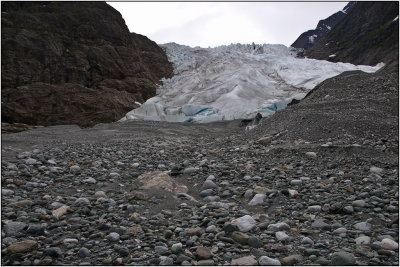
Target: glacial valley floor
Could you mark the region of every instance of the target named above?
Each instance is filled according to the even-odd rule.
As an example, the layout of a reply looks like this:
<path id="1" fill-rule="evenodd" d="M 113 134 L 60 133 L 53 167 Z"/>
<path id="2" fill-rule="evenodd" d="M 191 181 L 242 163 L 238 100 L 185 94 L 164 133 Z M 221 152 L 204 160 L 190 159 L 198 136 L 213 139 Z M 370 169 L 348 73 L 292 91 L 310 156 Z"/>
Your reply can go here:
<path id="1" fill-rule="evenodd" d="M 157 122 L 130 121 L 108 124 L 82 129 L 76 126 L 52 126 L 18 133 L 2 135 L 1 193 L 2 243 L 2 265 L 266 265 L 398 265 L 399 197 L 398 141 L 384 140 L 351 140 L 341 139 L 310 141 L 303 139 L 292 141 L 280 139 L 279 135 L 263 146 L 254 135 L 245 132 L 239 121 L 219 122 L 207 124 L 188 124 Z M 144 175 L 154 184 L 152 188 L 145 187 Z"/>

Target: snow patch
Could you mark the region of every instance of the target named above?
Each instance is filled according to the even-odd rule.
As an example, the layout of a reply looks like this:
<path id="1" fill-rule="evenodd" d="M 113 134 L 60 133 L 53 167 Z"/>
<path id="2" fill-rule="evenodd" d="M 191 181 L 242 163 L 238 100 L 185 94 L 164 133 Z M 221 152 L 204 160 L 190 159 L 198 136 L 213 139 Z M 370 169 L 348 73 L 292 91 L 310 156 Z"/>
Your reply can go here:
<path id="1" fill-rule="evenodd" d="M 392 22 L 394 22 L 398 20 L 399 18 L 399 16 L 395 17 L 397 18 L 394 18 Z"/>
<path id="2" fill-rule="evenodd" d="M 319 36 L 315 34 L 313 35 L 308 37 L 309 41 L 309 43 L 314 43 L 315 42 L 315 38 L 316 38 Z"/>
<path id="3" fill-rule="evenodd" d="M 329 58 L 332 58 L 336 56 L 336 54 L 331 54 L 333 55 L 329 55 Z"/>
<path id="4" fill-rule="evenodd" d="M 169 79 L 162 79 L 162 86 L 157 89 L 158 95 L 149 99 L 138 108 L 131 111 L 121 120 L 145 120 L 179 122 L 208 122 L 222 120 L 230 120 L 248 118 L 254 118 L 258 112 L 264 116 L 268 116 L 283 108 L 294 99 L 300 100 L 312 89 L 324 80 L 337 75 L 345 71 L 360 70 L 367 72 L 374 72 L 382 66 L 357 66 L 347 63 L 334 63 L 326 61 L 304 58 L 297 58 L 294 50 L 282 45 L 234 44 L 212 48 L 193 48 L 173 43 L 161 45 L 166 52 L 169 60 L 173 63 L 175 76 Z"/>

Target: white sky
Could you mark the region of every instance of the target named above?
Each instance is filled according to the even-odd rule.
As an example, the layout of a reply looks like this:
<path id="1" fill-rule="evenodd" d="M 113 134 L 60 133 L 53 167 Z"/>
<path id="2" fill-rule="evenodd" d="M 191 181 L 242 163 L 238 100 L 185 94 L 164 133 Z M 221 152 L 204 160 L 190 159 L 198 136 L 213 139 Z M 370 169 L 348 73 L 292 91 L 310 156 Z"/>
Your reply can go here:
<path id="1" fill-rule="evenodd" d="M 198 46 L 203 47 L 223 45 L 234 43 L 263 43 L 291 45 L 302 32 L 315 28 L 319 20 L 323 19 L 342 9 L 349 2 L 106 2 L 121 13 L 130 31 L 144 35 L 159 44 L 173 42 L 193 47 Z"/>

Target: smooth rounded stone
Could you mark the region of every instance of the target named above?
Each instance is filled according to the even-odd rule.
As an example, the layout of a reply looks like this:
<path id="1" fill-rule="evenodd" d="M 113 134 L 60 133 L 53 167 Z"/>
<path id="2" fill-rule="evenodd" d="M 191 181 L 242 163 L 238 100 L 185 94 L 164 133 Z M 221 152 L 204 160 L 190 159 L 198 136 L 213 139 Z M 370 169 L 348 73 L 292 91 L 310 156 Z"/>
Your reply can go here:
<path id="1" fill-rule="evenodd" d="M 251 179 L 251 176 L 247 175 L 246 175 L 242 178 L 247 181 Z"/>
<path id="2" fill-rule="evenodd" d="M 275 233 L 275 236 L 277 240 L 283 243 L 288 243 L 290 239 L 290 238 L 285 232 L 279 231 Z"/>
<path id="3" fill-rule="evenodd" d="M 303 260 L 303 257 L 301 255 L 297 254 L 293 255 L 292 255 L 282 258 L 280 262 L 281 262 L 282 265 L 289 266 L 296 265 Z"/>
<path id="4" fill-rule="evenodd" d="M 356 237 L 355 241 L 357 245 L 368 244 L 370 243 L 371 239 L 369 236 L 361 236 L 357 238 Z"/>
<path id="5" fill-rule="evenodd" d="M 236 231 L 232 233 L 231 238 L 240 244 L 245 245 L 249 244 L 248 243 L 249 237 L 247 234 L 240 232 Z"/>
<path id="6" fill-rule="evenodd" d="M 254 248 L 259 248 L 263 246 L 263 243 L 258 237 L 254 236 L 250 236 L 250 238 L 248 240 L 248 245 Z"/>
<path id="7" fill-rule="evenodd" d="M 120 177 L 120 174 L 115 172 L 112 172 L 109 174 L 110 178 L 116 178 Z"/>
<path id="8" fill-rule="evenodd" d="M 363 200 L 356 200 L 352 202 L 352 206 L 355 207 L 357 207 L 362 208 L 366 206 L 366 202 Z"/>
<path id="9" fill-rule="evenodd" d="M 27 233 L 33 235 L 43 235 L 45 232 L 45 230 L 43 226 L 39 224 L 33 224 L 29 225 L 29 226 L 27 230 Z"/>
<path id="10" fill-rule="evenodd" d="M 8 236 L 13 235 L 22 231 L 27 227 L 27 224 L 23 222 L 10 222 L 3 226 L 3 229 Z"/>
<path id="11" fill-rule="evenodd" d="M 168 248 L 164 246 L 155 246 L 154 248 L 154 252 L 157 254 L 162 255 L 168 252 Z"/>
<path id="12" fill-rule="evenodd" d="M 399 246 L 398 243 L 393 240 L 392 240 L 388 238 L 384 238 L 381 242 L 381 246 L 383 249 L 392 250 L 398 250 Z"/>
<path id="13" fill-rule="evenodd" d="M 314 242 L 311 238 L 307 237 L 304 237 L 301 242 L 301 244 L 306 245 L 313 245 L 314 243 Z"/>
<path id="14" fill-rule="evenodd" d="M 266 146 L 270 145 L 273 139 L 273 136 L 267 136 L 265 137 L 261 137 L 258 141 L 259 144 L 263 146 Z"/>
<path id="15" fill-rule="evenodd" d="M 331 226 L 329 224 L 325 222 L 325 219 L 317 219 L 312 223 L 311 227 L 314 228 L 319 228 L 325 230 L 330 230 Z"/>
<path id="16" fill-rule="evenodd" d="M 165 256 L 160 256 L 159 259 L 159 266 L 170 266 L 174 265 L 173 258 L 172 258 Z"/>
<path id="17" fill-rule="evenodd" d="M 210 175 L 205 179 L 208 180 L 214 180 L 216 177 L 214 175 Z"/>
<path id="18" fill-rule="evenodd" d="M 372 227 L 372 225 L 370 223 L 366 222 L 361 222 L 354 225 L 355 230 L 356 229 L 362 231 L 370 231 Z"/>
<path id="19" fill-rule="evenodd" d="M 353 206 L 347 206 L 343 207 L 343 212 L 347 214 L 350 214 L 354 213 L 354 209 Z"/>
<path id="20" fill-rule="evenodd" d="M 279 223 L 273 224 L 268 225 L 267 230 L 268 231 L 276 232 L 279 231 L 286 230 L 290 230 L 290 226 L 286 223 L 282 222 L 277 222 Z"/>
<path id="21" fill-rule="evenodd" d="M 79 198 L 75 200 L 74 205 L 77 206 L 85 206 L 90 205 L 90 203 L 89 199 L 85 198 Z"/>
<path id="22" fill-rule="evenodd" d="M 290 184 L 293 185 L 301 185 L 302 184 L 302 180 L 298 179 L 295 179 L 291 180 Z"/>
<path id="23" fill-rule="evenodd" d="M 220 197 L 218 196 L 208 196 L 202 199 L 206 202 L 216 202 L 220 201 Z"/>
<path id="24" fill-rule="evenodd" d="M 264 194 L 256 194 L 253 198 L 248 204 L 250 206 L 262 205 L 264 202 L 266 198 L 266 195 Z"/>
<path id="25" fill-rule="evenodd" d="M 201 236 L 204 232 L 204 230 L 200 227 L 196 227 L 194 228 L 189 228 L 185 229 L 185 234 L 188 236 Z"/>
<path id="26" fill-rule="evenodd" d="M 185 174 L 190 174 L 198 172 L 200 169 L 195 167 L 187 167 L 189 168 L 185 168 L 182 173 Z"/>
<path id="27" fill-rule="evenodd" d="M 247 256 L 232 260 L 231 263 L 232 266 L 251 266 L 258 265 L 258 261 L 256 259 L 252 254 L 251 256 Z"/>
<path id="28" fill-rule="evenodd" d="M 72 243 L 77 244 L 79 242 L 78 239 L 74 238 L 65 238 L 63 241 L 64 244 L 70 244 Z"/>
<path id="29" fill-rule="evenodd" d="M 200 196 L 204 198 L 205 197 L 213 195 L 214 193 L 213 189 L 206 189 L 200 192 Z"/>
<path id="30" fill-rule="evenodd" d="M 371 166 L 373 167 L 370 167 L 370 172 L 378 174 L 381 174 L 383 171 L 383 169 L 375 166 Z"/>
<path id="31" fill-rule="evenodd" d="M 289 189 L 288 188 L 288 192 L 291 198 L 292 197 L 297 197 L 299 193 L 298 192 L 297 190 Z"/>
<path id="32" fill-rule="evenodd" d="M 207 180 L 203 183 L 202 188 L 205 189 L 211 189 L 218 188 L 218 186 L 211 180 Z"/>
<path id="33" fill-rule="evenodd" d="M 258 261 L 259 265 L 264 266 L 281 266 L 281 262 L 279 260 L 271 258 L 267 256 L 261 256 Z"/>
<path id="34" fill-rule="evenodd" d="M 77 165 L 74 165 L 70 167 L 70 171 L 73 172 L 78 172 L 82 169 Z"/>
<path id="35" fill-rule="evenodd" d="M 333 234 L 340 234 L 347 233 L 347 229 L 343 227 L 339 227 L 341 228 L 338 228 L 333 231 Z"/>
<path id="36" fill-rule="evenodd" d="M 241 232 L 246 232 L 250 231 L 256 227 L 256 221 L 249 215 L 245 215 L 236 219 L 232 220 L 232 224 L 236 225 Z"/>
<path id="37" fill-rule="evenodd" d="M 94 196 L 98 198 L 102 197 L 105 198 L 106 196 L 105 192 L 103 191 L 96 191 L 94 195 Z"/>
<path id="38" fill-rule="evenodd" d="M 171 248 L 171 252 L 174 254 L 178 254 L 182 252 L 183 247 L 182 243 L 176 243 L 172 245 Z"/>
<path id="39" fill-rule="evenodd" d="M 90 250 L 84 247 L 80 248 L 78 252 L 78 256 L 81 258 L 90 257 L 91 255 L 91 254 Z"/>
<path id="40" fill-rule="evenodd" d="M 23 240 L 25 241 L 16 242 L 7 247 L 7 253 L 11 255 L 18 254 L 23 254 L 37 249 L 38 248 L 38 244 L 36 241 L 32 240 Z"/>
<path id="41" fill-rule="evenodd" d="M 211 225 L 207 227 L 205 231 L 207 233 L 215 233 L 217 231 L 217 227 L 215 225 Z"/>
<path id="42" fill-rule="evenodd" d="M 118 252 L 121 257 L 127 257 L 129 254 L 129 249 L 126 247 L 121 247 L 117 249 Z"/>
<path id="43" fill-rule="evenodd" d="M 309 158 L 315 158 L 313 159 L 317 158 L 317 154 L 314 152 L 306 152 L 305 155 Z"/>
<path id="44" fill-rule="evenodd" d="M 119 233 L 114 232 L 110 233 L 107 237 L 107 239 L 111 242 L 116 242 L 120 240 L 120 235 L 118 234 Z"/>
<path id="45" fill-rule="evenodd" d="M 214 260 L 208 259 L 206 260 L 199 260 L 197 263 L 198 266 L 214 266 L 215 264 Z M 192 265 L 191 263 L 190 265 Z"/>
<path id="46" fill-rule="evenodd" d="M 96 179 L 95 179 L 91 177 L 88 178 L 83 180 L 84 183 L 92 184 L 96 184 L 97 183 Z"/>
<path id="47" fill-rule="evenodd" d="M 25 164 L 32 165 L 36 164 L 37 162 L 38 161 L 32 158 L 29 158 L 25 160 Z"/>
<path id="48" fill-rule="evenodd" d="M 14 191 L 9 189 L 1 189 L 1 195 L 4 196 L 10 196 L 14 194 Z"/>
<path id="49" fill-rule="evenodd" d="M 316 264 L 318 264 L 324 266 L 329 265 L 330 261 L 324 257 L 322 256 L 320 256 L 316 258 L 314 262 Z"/>
<path id="50" fill-rule="evenodd" d="M 354 256 L 352 254 L 345 252 L 337 252 L 332 255 L 331 264 L 332 265 L 343 266 L 354 265 L 356 264 L 356 260 Z"/>
<path id="51" fill-rule="evenodd" d="M 213 254 L 210 249 L 209 249 L 205 247 L 197 247 L 196 250 L 196 255 L 198 259 L 202 260 L 211 259 L 213 256 Z"/>
<path id="52" fill-rule="evenodd" d="M 314 206 L 309 206 L 307 209 L 307 211 L 314 212 L 320 212 L 322 208 L 320 205 L 312 205 Z"/>
<path id="53" fill-rule="evenodd" d="M 52 215 L 56 218 L 59 218 L 66 214 L 69 208 L 70 207 L 66 205 L 62 205 L 61 203 L 57 203 L 61 205 L 60 207 L 52 211 Z"/>
<path id="54" fill-rule="evenodd" d="M 57 247 L 49 247 L 51 248 L 46 248 L 44 251 L 44 255 L 50 256 L 51 257 L 58 258 L 63 256 L 61 248 Z"/>

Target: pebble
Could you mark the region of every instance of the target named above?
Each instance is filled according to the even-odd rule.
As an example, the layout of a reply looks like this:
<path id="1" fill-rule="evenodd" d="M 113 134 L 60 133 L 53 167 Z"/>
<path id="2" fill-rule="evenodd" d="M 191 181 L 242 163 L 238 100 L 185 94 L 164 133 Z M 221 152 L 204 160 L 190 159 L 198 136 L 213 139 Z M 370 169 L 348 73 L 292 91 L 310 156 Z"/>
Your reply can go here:
<path id="1" fill-rule="evenodd" d="M 264 266 L 281 266 L 281 262 L 279 260 L 271 258 L 267 256 L 261 256 L 258 261 L 259 265 Z"/>
<path id="2" fill-rule="evenodd" d="M 357 238 L 356 237 L 355 241 L 357 245 L 368 244 L 370 243 L 371 239 L 369 236 L 361 236 Z"/>
<path id="3" fill-rule="evenodd" d="M 232 260 L 231 263 L 232 266 L 249 266 L 258 265 L 258 261 L 256 259 L 252 254 L 251 256 L 247 256 Z"/>
<path id="4" fill-rule="evenodd" d="M 370 223 L 366 222 L 361 222 L 354 225 L 355 230 L 356 229 L 362 231 L 370 231 L 372 226 Z"/>
<path id="5" fill-rule="evenodd" d="M 331 265 L 344 266 L 354 265 L 356 264 L 356 260 L 352 254 L 345 252 L 337 252 L 332 255 L 331 264 Z"/>
<path id="6" fill-rule="evenodd" d="M 15 235 L 15 234 L 20 232 L 24 230 L 27 226 L 27 224 L 23 222 L 8 222 L 3 228 L 5 232 L 8 236 Z"/>
<path id="7" fill-rule="evenodd" d="M 82 258 L 90 257 L 91 255 L 91 254 L 90 250 L 84 247 L 83 247 L 79 249 L 78 254 L 79 257 Z"/>
<path id="8" fill-rule="evenodd" d="M 37 241 L 31 240 L 23 240 L 25 241 L 16 242 L 7 247 L 7 253 L 11 255 L 18 254 L 24 254 L 31 251 L 38 249 L 38 245 Z"/>
<path id="9" fill-rule="evenodd" d="M 383 249 L 392 250 L 398 250 L 399 246 L 398 243 L 393 240 L 392 240 L 388 238 L 384 238 L 381 242 L 381 246 Z"/>
<path id="10" fill-rule="evenodd" d="M 285 232 L 279 231 L 275 233 L 275 236 L 277 240 L 283 243 L 285 243 L 289 242 L 290 238 Z"/>
<path id="11" fill-rule="evenodd" d="M 266 198 L 266 195 L 264 194 L 256 194 L 253 198 L 248 204 L 250 206 L 262 205 L 264 202 Z"/>
<path id="12" fill-rule="evenodd" d="M 119 233 L 114 232 L 110 233 L 107 237 L 107 239 L 111 242 L 116 242 L 120 240 L 120 235 L 118 234 Z"/>
<path id="13" fill-rule="evenodd" d="M 256 221 L 249 215 L 245 215 L 243 216 L 233 220 L 232 221 L 231 223 L 237 226 L 241 232 L 246 232 L 250 231 L 256 227 Z"/>
<path id="14" fill-rule="evenodd" d="M 213 256 L 213 254 L 210 249 L 209 249 L 205 247 L 197 247 L 196 250 L 196 255 L 198 259 L 202 260 L 211 259 Z"/>

